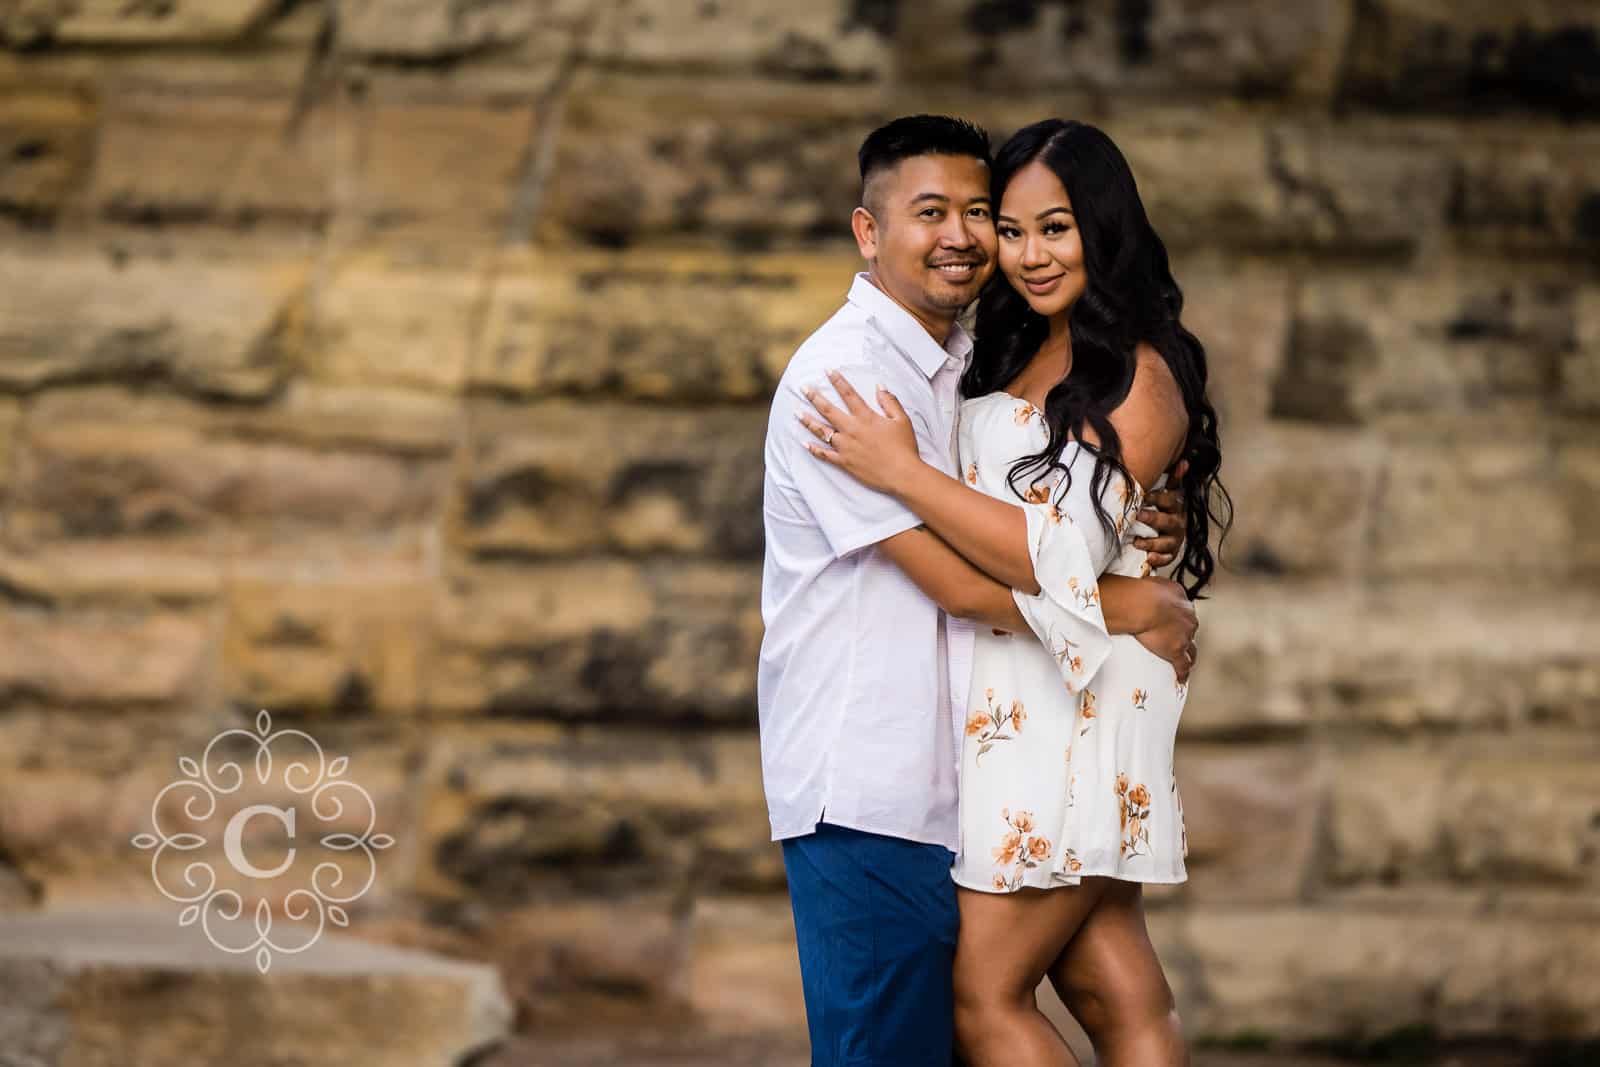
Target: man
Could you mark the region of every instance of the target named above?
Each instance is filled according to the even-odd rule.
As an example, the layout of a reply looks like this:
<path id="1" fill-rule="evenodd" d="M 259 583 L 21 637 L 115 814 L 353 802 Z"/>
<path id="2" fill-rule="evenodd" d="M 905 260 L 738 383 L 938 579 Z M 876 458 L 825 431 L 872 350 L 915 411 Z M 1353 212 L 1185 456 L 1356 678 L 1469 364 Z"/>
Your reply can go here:
<path id="1" fill-rule="evenodd" d="M 982 130 L 954 118 L 913 115 L 869 134 L 859 153 L 863 195 L 851 226 L 869 270 L 857 276 L 841 309 L 800 347 L 782 377 L 773 403 L 765 446 L 763 616 L 766 626 L 757 676 L 763 771 L 774 840 L 783 842 L 815 1065 L 946 1065 L 952 1057 L 951 967 L 959 922 L 950 865 L 957 848 L 957 770 L 975 623 L 1028 632 L 1008 587 L 980 572 L 924 527 L 905 506 L 806 454 L 805 393 L 835 370 L 866 398 L 881 384 L 898 398 L 913 423 L 923 459 L 954 477 L 957 387 L 973 345 L 957 319 L 993 272 L 997 243 L 989 197 L 989 140 Z M 1106 589 L 1101 600 L 1109 630 L 1134 633 L 1149 614 L 1149 597 L 1138 606 Z M 1181 593 L 1167 597 L 1171 612 L 1193 612 Z M 1170 556 L 1180 539 L 1169 535 L 1154 546 Z"/>

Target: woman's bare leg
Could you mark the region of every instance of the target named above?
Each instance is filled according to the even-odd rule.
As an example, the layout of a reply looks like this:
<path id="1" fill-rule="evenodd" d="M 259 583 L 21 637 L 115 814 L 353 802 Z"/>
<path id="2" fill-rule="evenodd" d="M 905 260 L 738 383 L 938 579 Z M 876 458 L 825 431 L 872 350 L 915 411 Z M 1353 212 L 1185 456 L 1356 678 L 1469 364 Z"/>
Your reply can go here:
<path id="1" fill-rule="evenodd" d="M 1039 1010 L 1034 996 L 1038 984 L 1092 909 L 1103 888 L 1103 879 L 1085 879 L 1081 886 L 1046 890 L 1029 889 L 1007 894 L 993 894 L 957 888 L 961 920 L 954 970 L 956 1042 L 971 1067 L 1076 1067 L 1077 1061 L 1059 1033 Z"/>
<path id="2" fill-rule="evenodd" d="M 1047 971 L 1056 991 L 1093 1042 L 1098 1062 L 1105 1067 L 1187 1067 L 1189 1060 L 1174 1000 L 1147 930 L 1142 901 L 1142 887 L 1139 883 L 1112 881 L 1071 940 Z"/>

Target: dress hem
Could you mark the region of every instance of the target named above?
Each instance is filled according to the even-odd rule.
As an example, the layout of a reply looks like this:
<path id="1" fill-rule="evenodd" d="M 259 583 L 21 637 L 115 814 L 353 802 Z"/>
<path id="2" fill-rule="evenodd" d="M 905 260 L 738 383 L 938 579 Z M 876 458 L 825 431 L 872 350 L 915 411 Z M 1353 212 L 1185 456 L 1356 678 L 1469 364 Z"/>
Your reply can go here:
<path id="1" fill-rule="evenodd" d="M 1040 889 L 1049 890 L 1073 887 L 1081 882 L 1082 878 L 1095 877 L 1110 878 L 1121 881 L 1143 884 L 1166 885 L 1182 884 L 1188 881 L 1187 873 L 1177 877 L 1156 877 L 1140 878 L 1128 877 L 1118 874 L 1083 870 L 1072 875 L 1079 883 L 1060 883 L 1042 886 L 1025 884 L 1017 889 L 995 889 L 992 883 L 973 884 L 952 873 L 952 881 L 959 886 L 974 891 L 988 893 L 992 895 L 1008 895 L 1024 889 Z"/>

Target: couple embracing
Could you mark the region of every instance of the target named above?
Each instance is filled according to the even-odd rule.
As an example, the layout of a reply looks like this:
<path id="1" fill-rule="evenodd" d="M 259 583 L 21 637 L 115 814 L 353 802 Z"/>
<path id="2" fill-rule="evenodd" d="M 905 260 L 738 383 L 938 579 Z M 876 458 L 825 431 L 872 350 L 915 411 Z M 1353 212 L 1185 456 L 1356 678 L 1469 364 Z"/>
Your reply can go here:
<path id="1" fill-rule="evenodd" d="M 758 682 L 763 775 L 774 839 L 782 842 L 796 929 L 814 1066 L 914 1067 L 1073 1064 L 1072 1052 L 1035 1004 L 1034 989 L 1047 976 L 1108 1064 L 1157 1067 L 1188 1062 L 1173 998 L 1145 928 L 1141 885 L 1184 881 L 1187 845 L 1172 752 L 1198 625 L 1191 601 L 1213 574 L 1210 538 L 1220 452 L 1202 345 L 1179 322 L 1182 299 L 1125 159 L 1105 133 L 1081 123 L 1051 119 L 1019 131 L 993 157 L 984 131 L 955 118 L 913 115 L 873 131 L 860 148 L 861 200 L 851 226 L 869 270 L 856 276 L 845 304 L 794 354 L 775 395 L 765 446 L 763 636 Z M 976 301 L 972 334 L 957 320 Z"/>

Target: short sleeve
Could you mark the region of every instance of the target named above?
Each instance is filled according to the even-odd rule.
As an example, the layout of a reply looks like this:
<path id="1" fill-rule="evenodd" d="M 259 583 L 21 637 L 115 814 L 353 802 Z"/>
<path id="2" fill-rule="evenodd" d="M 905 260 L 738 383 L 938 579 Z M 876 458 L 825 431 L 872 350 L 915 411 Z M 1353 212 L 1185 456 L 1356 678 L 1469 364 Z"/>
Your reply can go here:
<path id="1" fill-rule="evenodd" d="M 1013 597 L 1024 620 L 1056 660 L 1069 692 L 1079 691 L 1097 672 L 1110 651 L 1111 643 L 1102 612 L 1097 578 L 1117 556 L 1128 515 L 1137 510 L 1137 491 L 1114 471 L 1102 495 L 1108 514 L 1117 519 L 1111 534 L 1099 522 L 1091 489 L 1094 457 L 1072 442 L 1064 458 L 1071 473 L 1070 486 L 1059 470 L 1035 482 L 1022 502 L 1006 483 L 1015 459 L 1031 451 L 1002 420 L 1010 419 L 1022 425 L 1024 419 L 1041 417 L 1037 409 L 1018 400 L 1014 410 L 1006 404 L 993 404 L 973 427 L 968 478 L 986 492 L 1022 506 L 1026 515 L 1029 553 L 1040 592 L 1032 596 L 1013 589 Z"/>
<path id="2" fill-rule="evenodd" d="M 813 409 L 800 390 L 811 381 L 810 377 L 788 382 L 775 400 L 772 431 L 787 462 L 793 486 L 814 516 L 835 557 L 840 557 L 918 526 L 922 521 L 893 496 L 868 488 L 846 472 L 810 454 L 804 446 L 816 438 L 799 422 L 796 414 Z M 841 363 L 837 369 L 874 410 L 881 411 L 874 400 L 877 385 L 885 384 L 881 371 L 864 362 Z M 815 378 L 831 401 L 841 403 L 821 372 Z M 926 456 L 928 444 L 923 438 L 923 426 L 917 422 L 919 448 Z"/>

